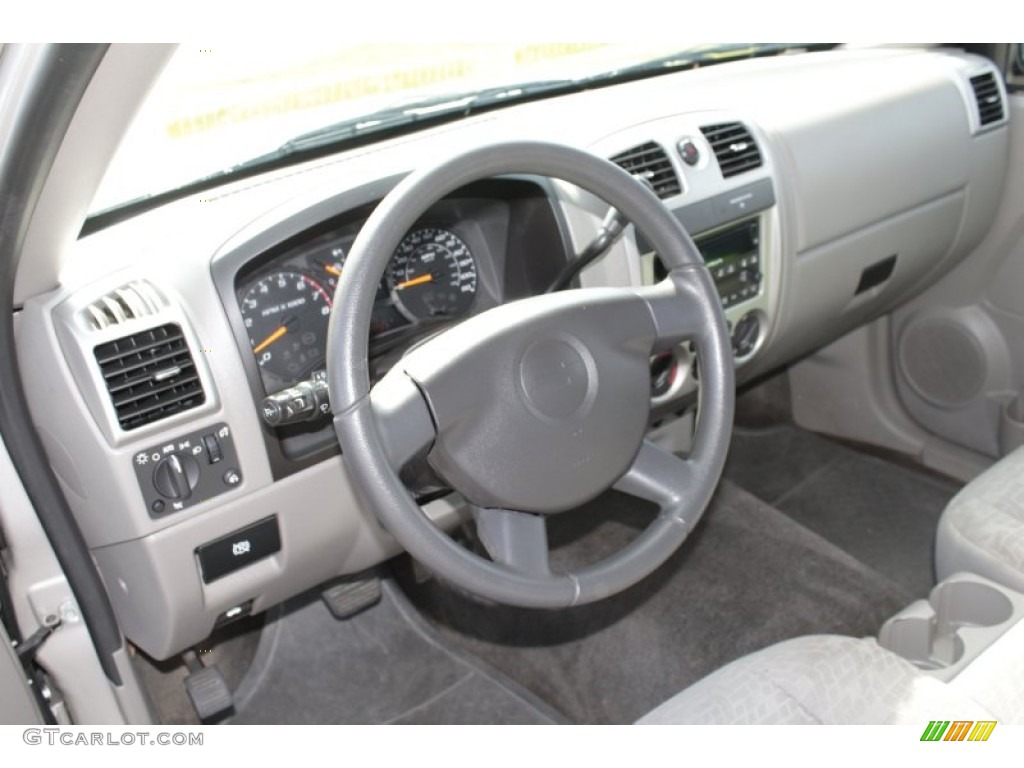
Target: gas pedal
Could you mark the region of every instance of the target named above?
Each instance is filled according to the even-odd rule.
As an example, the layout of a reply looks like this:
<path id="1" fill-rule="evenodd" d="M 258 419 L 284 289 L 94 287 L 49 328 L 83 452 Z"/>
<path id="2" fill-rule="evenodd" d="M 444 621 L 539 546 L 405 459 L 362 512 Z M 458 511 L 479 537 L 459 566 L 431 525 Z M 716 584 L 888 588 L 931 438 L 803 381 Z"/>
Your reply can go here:
<path id="1" fill-rule="evenodd" d="M 380 579 L 372 575 L 367 576 L 348 577 L 333 583 L 324 589 L 321 594 L 323 600 L 335 619 L 340 620 L 348 619 L 379 602 L 381 595 Z"/>

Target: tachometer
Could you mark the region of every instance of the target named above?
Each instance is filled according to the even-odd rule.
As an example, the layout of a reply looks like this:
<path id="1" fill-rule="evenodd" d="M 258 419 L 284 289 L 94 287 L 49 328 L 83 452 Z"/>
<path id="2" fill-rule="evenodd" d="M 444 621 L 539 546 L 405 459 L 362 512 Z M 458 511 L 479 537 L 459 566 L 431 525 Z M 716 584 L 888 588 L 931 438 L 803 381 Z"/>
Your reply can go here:
<path id="1" fill-rule="evenodd" d="M 451 231 L 439 228 L 424 228 L 410 232 L 399 245 L 391 261 L 388 276 L 392 294 L 397 305 L 411 319 L 439 318 L 449 316 L 456 317 L 467 313 L 475 300 L 477 284 L 477 272 L 474 257 L 465 242 Z"/>
<path id="2" fill-rule="evenodd" d="M 331 303 L 330 294 L 321 284 L 301 272 L 289 270 L 280 270 L 264 276 L 248 289 L 241 301 L 241 312 L 254 354 L 261 369 L 289 381 L 298 380 L 323 362 Z"/>

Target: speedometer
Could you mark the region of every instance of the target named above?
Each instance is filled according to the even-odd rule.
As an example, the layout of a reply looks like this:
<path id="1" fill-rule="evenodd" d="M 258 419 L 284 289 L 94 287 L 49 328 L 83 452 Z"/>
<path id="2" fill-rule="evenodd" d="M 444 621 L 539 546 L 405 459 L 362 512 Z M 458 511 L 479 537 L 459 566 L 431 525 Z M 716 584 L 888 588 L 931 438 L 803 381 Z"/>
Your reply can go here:
<path id="1" fill-rule="evenodd" d="M 289 382 L 297 381 L 318 365 L 323 365 L 324 353 L 331 303 L 330 295 L 324 287 L 304 273 L 291 270 L 279 270 L 261 278 L 248 289 L 241 301 L 241 312 L 253 352 L 261 369 Z"/>
<path id="2" fill-rule="evenodd" d="M 474 302 L 477 286 L 477 271 L 474 257 L 465 242 L 450 230 L 439 228 L 422 228 L 411 232 L 402 240 L 392 258 L 388 274 L 392 295 L 397 305 L 411 320 L 446 317 L 456 317 L 466 314 Z"/>

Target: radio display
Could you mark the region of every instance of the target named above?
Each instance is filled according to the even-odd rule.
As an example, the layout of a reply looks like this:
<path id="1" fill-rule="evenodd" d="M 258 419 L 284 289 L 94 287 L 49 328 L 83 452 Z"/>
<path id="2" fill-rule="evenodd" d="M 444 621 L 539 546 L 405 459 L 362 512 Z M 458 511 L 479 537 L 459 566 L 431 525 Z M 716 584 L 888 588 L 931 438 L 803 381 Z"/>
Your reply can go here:
<path id="1" fill-rule="evenodd" d="M 758 251 L 758 229 L 757 222 L 753 221 L 727 230 L 720 233 L 701 238 L 696 238 L 695 242 L 705 262 L 709 267 L 719 261 L 726 261 L 747 256 Z"/>
<path id="2" fill-rule="evenodd" d="M 695 238 L 694 242 L 700 252 L 703 259 L 721 289 L 722 283 L 728 281 L 749 265 L 757 265 L 759 261 L 759 229 L 757 220 L 753 220 L 710 235 Z M 668 272 L 656 254 L 651 254 L 653 258 L 653 282 L 659 281 L 665 277 Z"/>

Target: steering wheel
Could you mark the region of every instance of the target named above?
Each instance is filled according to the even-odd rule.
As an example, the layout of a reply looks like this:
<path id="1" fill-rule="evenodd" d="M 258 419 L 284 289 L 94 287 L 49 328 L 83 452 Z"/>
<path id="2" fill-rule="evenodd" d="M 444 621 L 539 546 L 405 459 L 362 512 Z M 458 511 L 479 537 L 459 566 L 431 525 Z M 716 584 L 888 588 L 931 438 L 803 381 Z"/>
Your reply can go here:
<path id="1" fill-rule="evenodd" d="M 444 579 L 489 600 L 522 607 L 557 608 L 596 601 L 631 586 L 655 570 L 679 547 L 703 513 L 717 484 L 728 449 L 734 402 L 734 381 L 730 342 L 716 289 L 693 242 L 677 220 L 648 188 L 612 163 L 582 151 L 548 143 L 516 142 L 479 147 L 407 176 L 375 209 L 353 244 L 337 289 L 328 337 L 328 376 L 335 427 L 347 469 L 358 493 L 397 541 L 413 556 Z M 371 389 L 367 355 L 371 313 L 380 280 L 401 239 L 433 202 L 471 181 L 510 173 L 557 177 L 593 193 L 626 215 L 653 245 L 670 273 L 659 285 L 640 288 L 578 289 L 524 299 L 476 315 L 414 348 Z M 545 518 L 585 503 L 611 487 L 656 504 L 660 513 L 633 542 L 605 559 L 575 572 L 550 571 Z M 698 417 L 692 452 L 681 459 L 645 439 L 650 403 L 649 357 L 688 340 L 695 342 L 700 366 Z M 469 503 L 489 560 L 464 548 L 431 522 L 398 477 L 403 464 L 424 450 L 433 469 Z"/>

